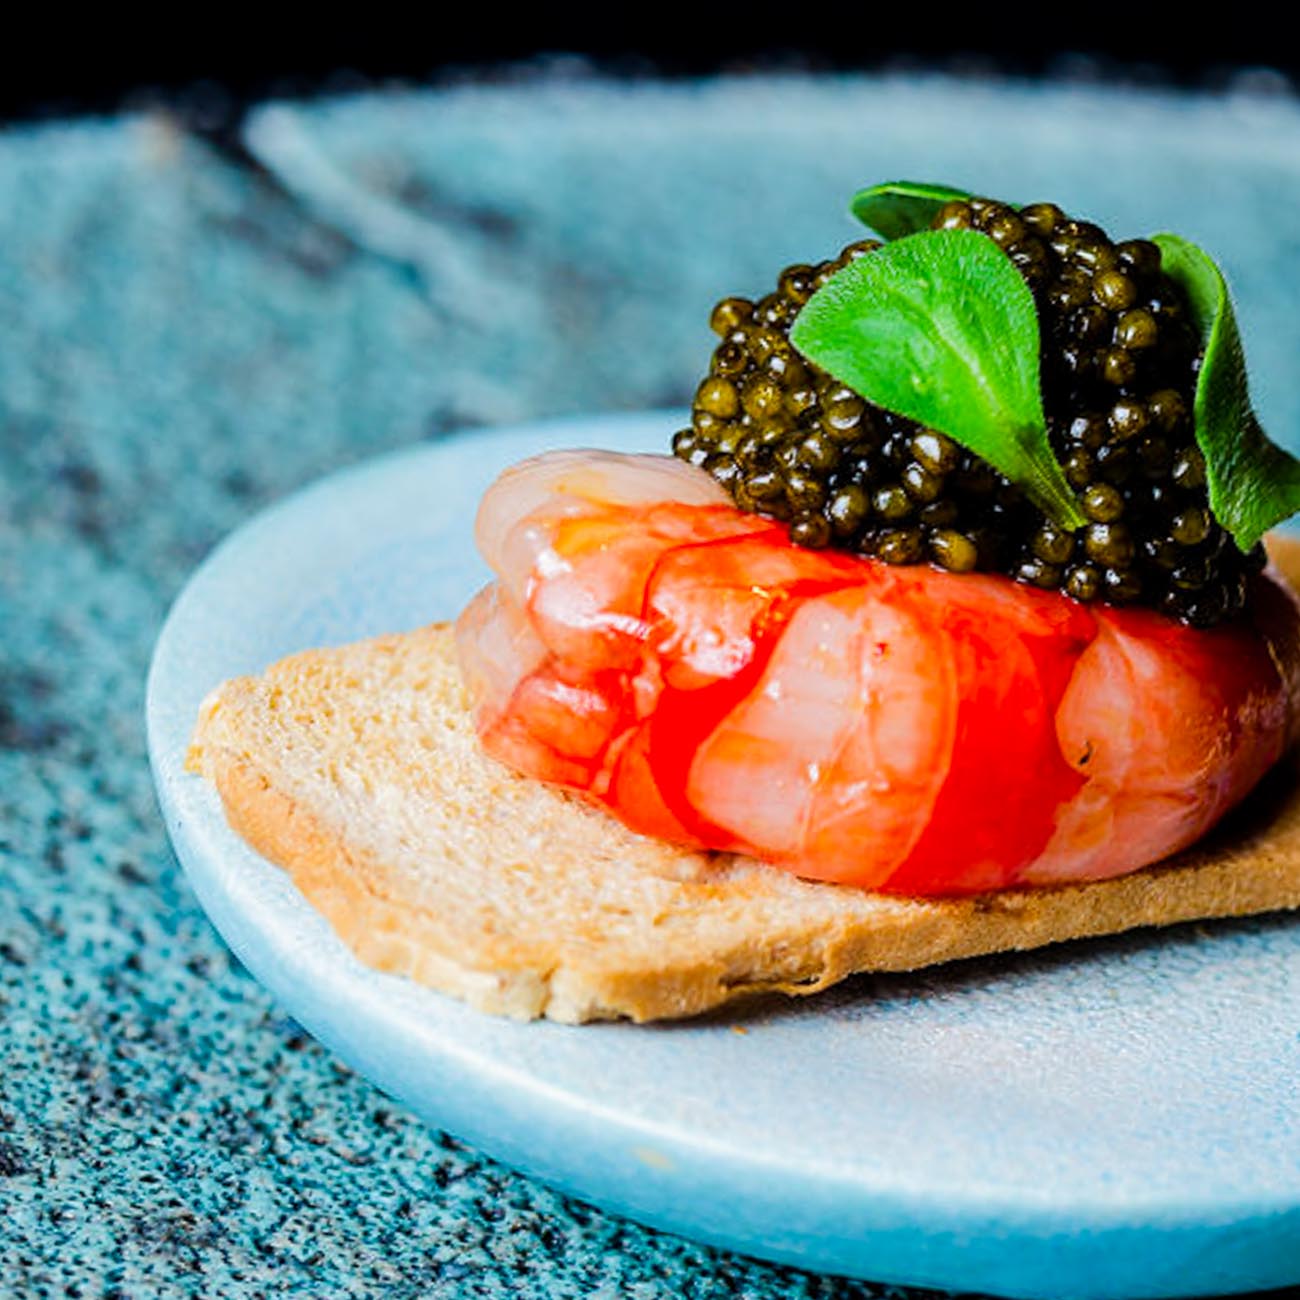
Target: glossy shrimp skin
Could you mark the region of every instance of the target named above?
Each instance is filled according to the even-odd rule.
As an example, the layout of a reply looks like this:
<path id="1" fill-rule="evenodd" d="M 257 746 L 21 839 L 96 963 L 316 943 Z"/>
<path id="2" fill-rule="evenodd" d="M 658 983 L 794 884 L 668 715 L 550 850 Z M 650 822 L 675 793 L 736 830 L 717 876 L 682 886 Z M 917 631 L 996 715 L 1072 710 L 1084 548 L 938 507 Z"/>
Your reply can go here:
<path id="1" fill-rule="evenodd" d="M 998 577 L 892 567 L 868 558 L 795 548 L 780 525 L 737 511 L 708 476 L 669 457 L 550 453 L 507 471 L 483 498 L 476 537 L 498 580 L 478 595 L 457 623 L 458 650 L 485 749 L 522 773 L 571 788 L 603 804 L 632 829 L 681 844 L 750 854 L 805 877 L 918 896 L 967 894 L 1006 887 L 1101 879 L 1138 869 L 1189 845 L 1249 791 L 1290 742 L 1300 613 L 1290 592 L 1267 575 L 1259 579 L 1250 621 L 1195 631 L 1150 612 L 1084 605 Z"/>

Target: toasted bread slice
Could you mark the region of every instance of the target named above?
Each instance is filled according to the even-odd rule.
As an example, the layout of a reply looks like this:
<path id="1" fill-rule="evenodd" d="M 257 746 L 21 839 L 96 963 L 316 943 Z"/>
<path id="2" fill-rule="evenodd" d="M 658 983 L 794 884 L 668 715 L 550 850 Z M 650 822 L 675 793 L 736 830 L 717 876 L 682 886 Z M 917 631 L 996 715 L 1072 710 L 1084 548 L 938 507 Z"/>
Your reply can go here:
<path id="1" fill-rule="evenodd" d="M 256 676 L 228 681 L 204 703 L 187 766 L 215 781 L 231 825 L 259 852 L 284 868 L 362 961 L 457 996 L 490 1013 L 573 1022 L 622 1017 L 639 1021 L 693 1015 L 757 990 L 813 993 L 856 972 L 907 970 L 959 958 L 1180 921 L 1300 907 L 1300 772 L 1292 755 L 1270 779 L 1272 797 L 1257 797 L 1203 843 L 1165 863 L 1118 879 L 949 900 L 913 900 L 802 880 L 748 858 L 691 851 L 637 835 L 577 797 L 513 773 L 481 752 L 458 674 L 450 628 L 440 625 L 337 648 L 297 653 Z M 1295 549 L 1278 557 L 1297 571 Z"/>

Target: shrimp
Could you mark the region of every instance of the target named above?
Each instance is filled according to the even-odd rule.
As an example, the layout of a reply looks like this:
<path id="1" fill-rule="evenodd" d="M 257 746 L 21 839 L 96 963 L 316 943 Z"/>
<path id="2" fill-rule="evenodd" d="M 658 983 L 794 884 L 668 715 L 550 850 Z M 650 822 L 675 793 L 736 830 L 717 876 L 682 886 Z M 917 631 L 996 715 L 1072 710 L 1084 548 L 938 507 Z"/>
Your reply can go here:
<path id="1" fill-rule="evenodd" d="M 456 625 L 458 650 L 484 748 L 519 772 L 567 787 L 601 804 L 633 830 L 697 848 L 751 855 L 803 877 L 911 896 L 938 896 L 1106 878 L 1142 868 L 1189 845 L 1246 795 L 1282 753 L 1295 728 L 1300 604 L 1269 574 L 1258 578 L 1251 620 L 1197 631 L 1148 611 L 1085 605 L 996 576 L 888 566 L 871 558 L 794 547 L 780 524 L 738 511 L 708 475 L 672 457 L 572 452 L 547 454 L 508 470 L 486 494 L 478 515 L 476 540 L 498 578 L 471 603 Z"/>

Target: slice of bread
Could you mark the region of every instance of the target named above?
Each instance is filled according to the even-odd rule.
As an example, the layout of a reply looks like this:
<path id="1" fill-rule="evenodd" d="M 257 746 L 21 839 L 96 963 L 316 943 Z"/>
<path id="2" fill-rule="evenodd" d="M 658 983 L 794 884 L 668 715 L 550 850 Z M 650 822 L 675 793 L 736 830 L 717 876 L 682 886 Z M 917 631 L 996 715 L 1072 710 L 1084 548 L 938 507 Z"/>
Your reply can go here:
<path id="1" fill-rule="evenodd" d="M 1109 881 L 944 900 L 912 900 L 799 879 L 750 859 L 690 851 L 636 835 L 573 795 L 519 776 L 482 754 L 456 667 L 450 627 L 441 626 L 288 657 L 261 675 L 227 681 L 204 703 L 187 766 L 215 782 L 231 825 L 259 852 L 284 868 L 362 961 L 450 993 L 489 1013 L 574 1022 L 625 1016 L 638 1021 L 693 1015 L 754 991 L 811 994 L 856 972 L 908 970 L 958 958 L 1179 921 L 1300 907 L 1300 765 L 1289 755 L 1256 795 L 1203 843 L 1162 865 Z M 1294 581 L 1300 570 L 1300 545 L 1276 555 Z"/>

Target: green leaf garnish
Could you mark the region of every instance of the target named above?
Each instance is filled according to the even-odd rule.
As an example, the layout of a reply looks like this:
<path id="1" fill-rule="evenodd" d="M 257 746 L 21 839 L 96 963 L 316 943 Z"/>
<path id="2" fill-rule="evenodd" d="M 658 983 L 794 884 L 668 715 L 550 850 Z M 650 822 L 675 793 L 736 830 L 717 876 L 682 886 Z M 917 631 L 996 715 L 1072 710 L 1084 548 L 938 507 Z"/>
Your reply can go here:
<path id="1" fill-rule="evenodd" d="M 883 183 L 861 190 L 854 195 L 850 205 L 852 214 L 887 240 L 893 240 L 928 229 L 937 211 L 950 201 L 970 199 L 968 192 L 938 184 L 903 181 Z"/>
<path id="2" fill-rule="evenodd" d="M 1214 261 L 1200 247 L 1177 235 L 1161 234 L 1151 237 L 1161 250 L 1163 270 L 1184 290 L 1204 348 L 1194 402 L 1195 435 L 1205 459 L 1210 509 L 1219 523 L 1231 533 L 1242 552 L 1249 551 L 1269 528 L 1300 510 L 1300 461 L 1270 440 L 1253 412 L 1249 395 L 1244 350 L 1225 279 Z"/>
<path id="3" fill-rule="evenodd" d="M 1011 261 L 985 234 L 967 230 L 924 232 L 885 246 L 837 271 L 807 302 L 792 327 L 790 340 L 803 355 L 873 403 L 948 435 L 1002 472 L 1059 526 L 1072 530 L 1087 523 L 1050 447 L 1039 384 L 1039 326 L 1032 294 Z"/>

